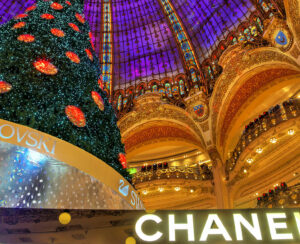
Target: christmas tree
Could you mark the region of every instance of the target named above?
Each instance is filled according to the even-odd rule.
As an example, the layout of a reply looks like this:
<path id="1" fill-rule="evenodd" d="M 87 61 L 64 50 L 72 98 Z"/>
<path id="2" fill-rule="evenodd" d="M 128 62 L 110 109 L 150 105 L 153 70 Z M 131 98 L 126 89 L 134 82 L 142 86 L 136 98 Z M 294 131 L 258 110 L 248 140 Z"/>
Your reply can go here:
<path id="1" fill-rule="evenodd" d="M 126 160 L 124 154 L 124 146 L 121 142 L 120 133 L 116 123 L 116 117 L 113 109 L 105 95 L 100 74 L 99 62 L 93 49 L 89 27 L 83 16 L 83 1 L 77 0 L 64 1 L 60 0 L 50 1 L 43 1 L 39 0 L 36 4 L 26 9 L 25 13 L 19 15 L 0 28 L 0 118 L 28 126 L 52 135 L 69 142 L 100 158 L 130 180 L 129 176 L 126 170 Z"/>

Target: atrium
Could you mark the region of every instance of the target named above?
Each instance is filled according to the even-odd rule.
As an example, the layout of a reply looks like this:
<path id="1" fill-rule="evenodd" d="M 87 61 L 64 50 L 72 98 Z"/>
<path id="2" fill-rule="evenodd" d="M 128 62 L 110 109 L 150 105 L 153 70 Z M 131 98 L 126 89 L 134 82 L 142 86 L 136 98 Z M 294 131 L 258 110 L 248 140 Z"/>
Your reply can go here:
<path id="1" fill-rule="evenodd" d="M 299 207 L 300 136 L 300 0 L 101 0 L 11 1 L 0 2 L 0 169 L 0 207 L 111 209 L 226 209 L 290 207 Z"/>

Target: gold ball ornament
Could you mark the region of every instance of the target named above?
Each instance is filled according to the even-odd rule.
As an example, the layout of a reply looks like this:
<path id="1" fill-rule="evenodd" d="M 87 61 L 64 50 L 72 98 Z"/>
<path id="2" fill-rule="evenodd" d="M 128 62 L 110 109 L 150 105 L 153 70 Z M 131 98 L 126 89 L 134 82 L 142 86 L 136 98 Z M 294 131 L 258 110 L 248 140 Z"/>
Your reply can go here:
<path id="1" fill-rule="evenodd" d="M 128 237 L 125 242 L 125 244 L 136 244 L 136 241 L 134 237 Z"/>
<path id="2" fill-rule="evenodd" d="M 60 214 L 59 217 L 59 222 L 64 225 L 66 225 L 70 223 L 71 221 L 71 215 L 69 213 L 65 212 L 64 212 Z"/>

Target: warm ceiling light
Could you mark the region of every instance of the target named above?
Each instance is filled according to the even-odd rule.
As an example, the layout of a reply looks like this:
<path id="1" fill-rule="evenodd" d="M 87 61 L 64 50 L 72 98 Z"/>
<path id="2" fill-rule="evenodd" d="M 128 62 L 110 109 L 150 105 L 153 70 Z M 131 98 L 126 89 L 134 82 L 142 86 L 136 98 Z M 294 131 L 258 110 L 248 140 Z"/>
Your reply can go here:
<path id="1" fill-rule="evenodd" d="M 253 161 L 253 159 L 252 158 L 248 158 L 247 161 L 247 163 L 251 164 Z"/>
<path id="2" fill-rule="evenodd" d="M 290 129 L 289 131 L 288 129 L 288 134 L 290 135 L 294 135 L 295 134 L 295 130 L 294 129 Z"/>
<path id="3" fill-rule="evenodd" d="M 176 191 L 180 191 L 181 188 L 179 187 L 175 187 L 174 190 Z"/>
<path id="4" fill-rule="evenodd" d="M 247 170 L 245 168 L 243 172 L 246 173 L 247 173 Z"/>
<path id="5" fill-rule="evenodd" d="M 164 190 L 164 188 L 160 187 L 158 189 L 159 192 L 163 192 Z"/>
<path id="6" fill-rule="evenodd" d="M 261 154 L 263 151 L 263 149 L 261 148 L 257 148 L 256 150 L 256 154 L 257 153 Z"/>
<path id="7" fill-rule="evenodd" d="M 275 144 L 277 142 L 277 138 L 276 137 L 272 137 L 270 140 L 271 143 Z"/>
<path id="8" fill-rule="evenodd" d="M 195 191 L 192 189 L 190 189 L 190 192 L 193 193 Z"/>
<path id="9" fill-rule="evenodd" d="M 142 194 L 143 193 L 145 195 L 149 194 L 148 193 L 148 191 L 147 190 L 143 190 Z"/>

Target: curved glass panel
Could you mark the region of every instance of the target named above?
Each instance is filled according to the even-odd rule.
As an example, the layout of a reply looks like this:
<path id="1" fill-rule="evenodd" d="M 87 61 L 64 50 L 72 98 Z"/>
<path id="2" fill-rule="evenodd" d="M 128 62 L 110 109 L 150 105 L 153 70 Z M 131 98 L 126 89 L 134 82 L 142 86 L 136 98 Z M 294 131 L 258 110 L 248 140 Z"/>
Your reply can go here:
<path id="1" fill-rule="evenodd" d="M 132 209 L 129 203 L 111 188 L 85 173 L 67 164 L 32 150 L 4 142 L 0 141 L 0 207 L 27 208 L 56 208 L 79 209 Z"/>

